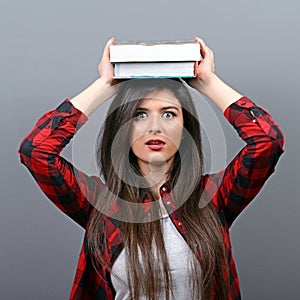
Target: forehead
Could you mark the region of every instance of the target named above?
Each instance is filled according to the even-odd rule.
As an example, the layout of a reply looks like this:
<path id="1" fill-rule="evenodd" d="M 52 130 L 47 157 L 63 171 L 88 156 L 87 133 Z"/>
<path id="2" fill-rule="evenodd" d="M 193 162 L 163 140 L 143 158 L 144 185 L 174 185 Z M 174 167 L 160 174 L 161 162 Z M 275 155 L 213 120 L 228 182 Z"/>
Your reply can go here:
<path id="1" fill-rule="evenodd" d="M 181 108 L 181 106 L 180 102 L 176 97 L 173 92 L 167 89 L 164 89 L 160 90 L 154 91 L 146 95 L 139 103 L 138 107 L 143 107 L 156 105 L 154 106 L 163 106 L 170 105 L 175 106 Z"/>

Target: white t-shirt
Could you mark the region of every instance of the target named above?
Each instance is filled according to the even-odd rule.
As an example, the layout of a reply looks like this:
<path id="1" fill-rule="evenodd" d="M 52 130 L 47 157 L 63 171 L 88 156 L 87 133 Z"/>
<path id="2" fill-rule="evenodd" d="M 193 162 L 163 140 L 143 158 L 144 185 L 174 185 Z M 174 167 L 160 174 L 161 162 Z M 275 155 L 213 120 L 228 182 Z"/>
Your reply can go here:
<path id="1" fill-rule="evenodd" d="M 173 285 L 174 300 L 192 299 L 191 282 L 191 267 L 190 265 L 194 254 L 176 228 L 169 216 L 167 214 L 161 219 L 166 250 L 169 262 L 170 269 L 170 273 L 172 277 Z M 116 291 L 115 300 L 127 300 L 131 299 L 127 283 L 126 260 L 126 254 L 124 248 L 113 264 L 111 278 L 113 286 Z M 165 291 L 163 291 L 159 299 L 165 299 Z M 112 274 L 116 274 L 120 277 L 121 281 L 115 276 Z M 147 299 L 142 295 L 139 300 Z"/>

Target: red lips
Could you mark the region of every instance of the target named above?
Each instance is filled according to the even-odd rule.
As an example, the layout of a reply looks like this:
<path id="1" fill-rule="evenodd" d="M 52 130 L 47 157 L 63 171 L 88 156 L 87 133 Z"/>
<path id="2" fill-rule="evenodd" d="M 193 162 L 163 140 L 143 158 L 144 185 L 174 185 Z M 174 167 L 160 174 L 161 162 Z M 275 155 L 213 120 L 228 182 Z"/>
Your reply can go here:
<path id="1" fill-rule="evenodd" d="M 156 151 L 160 150 L 165 146 L 165 142 L 159 139 L 149 139 L 146 143 L 147 146 L 152 150 Z"/>

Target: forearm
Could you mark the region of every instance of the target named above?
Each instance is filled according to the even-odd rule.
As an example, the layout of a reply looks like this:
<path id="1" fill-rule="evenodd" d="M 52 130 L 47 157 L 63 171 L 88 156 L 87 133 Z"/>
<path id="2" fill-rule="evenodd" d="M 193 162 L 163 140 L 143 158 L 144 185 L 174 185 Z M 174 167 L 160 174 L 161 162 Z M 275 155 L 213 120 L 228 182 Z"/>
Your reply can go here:
<path id="1" fill-rule="evenodd" d="M 117 86 L 112 86 L 100 78 L 95 81 L 88 87 L 80 93 L 71 99 L 69 100 L 76 108 L 82 112 L 87 116 L 88 116 L 92 113 L 102 104 L 108 99 L 112 97 L 117 91 Z"/>
<path id="2" fill-rule="evenodd" d="M 198 80 L 194 85 L 195 88 L 200 92 L 209 98 L 224 112 L 227 107 L 242 97 L 242 95 L 224 82 L 216 75 L 212 73 L 205 81 L 205 83 L 203 83 Z"/>

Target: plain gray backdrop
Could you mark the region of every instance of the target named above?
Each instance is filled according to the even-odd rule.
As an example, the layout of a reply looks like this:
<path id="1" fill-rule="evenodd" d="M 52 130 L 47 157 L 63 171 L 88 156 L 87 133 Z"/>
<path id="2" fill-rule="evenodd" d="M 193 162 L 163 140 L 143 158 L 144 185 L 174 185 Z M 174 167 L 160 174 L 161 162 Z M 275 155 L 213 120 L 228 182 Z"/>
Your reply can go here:
<path id="1" fill-rule="evenodd" d="M 197 34 L 215 51 L 216 73 L 229 84 L 268 110 L 280 126 L 286 137 L 285 152 L 277 166 L 276 171 L 253 202 L 236 221 L 231 230 L 232 241 L 243 297 L 247 300 L 299 299 L 300 290 L 299 177 L 299 154 L 300 67 L 299 50 L 300 44 L 299 1 L 276 1 L 272 0 L 174 1 L 155 0 L 149 1 L 91 1 L 66 0 L 39 1 L 35 0 L 19 1 L 2 1 L 0 14 L 1 52 L 1 120 L 1 150 L 0 269 L 0 298 L 8 300 L 23 299 L 68 299 L 83 237 L 83 230 L 54 207 L 41 192 L 28 172 L 19 162 L 17 151 L 21 141 L 43 113 L 55 107 L 66 98 L 74 96 L 97 78 L 97 66 L 107 39 L 113 36 L 118 40 L 192 39 Z M 232 128 L 228 125 L 219 111 L 213 107 L 224 129 L 228 162 L 243 145 Z M 64 155 L 70 158 L 72 146 Z M 102 111 L 94 116 L 104 116 Z"/>

